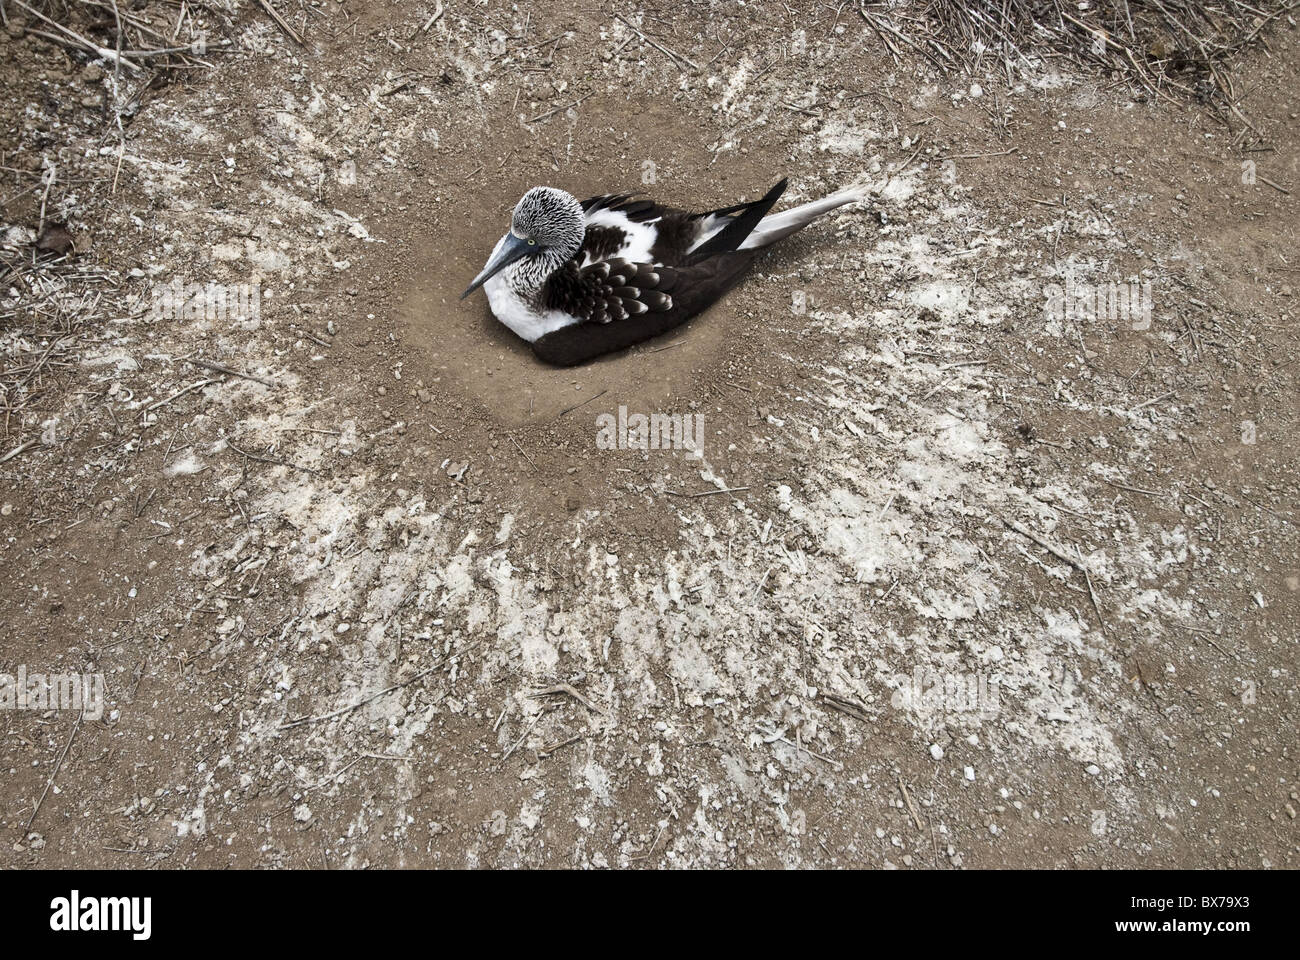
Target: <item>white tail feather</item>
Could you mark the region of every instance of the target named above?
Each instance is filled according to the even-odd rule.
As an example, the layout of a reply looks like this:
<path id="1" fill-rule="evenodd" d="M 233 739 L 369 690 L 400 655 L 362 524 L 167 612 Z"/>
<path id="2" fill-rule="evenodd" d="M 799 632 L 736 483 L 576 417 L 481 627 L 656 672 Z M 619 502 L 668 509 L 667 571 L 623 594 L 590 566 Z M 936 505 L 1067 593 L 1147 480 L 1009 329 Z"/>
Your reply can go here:
<path id="1" fill-rule="evenodd" d="M 865 199 L 869 194 L 869 187 L 858 186 L 845 189 L 818 200 L 775 214 L 764 217 L 739 247 L 740 250 L 760 248 L 766 246 L 795 232 L 822 216 L 844 205 Z"/>

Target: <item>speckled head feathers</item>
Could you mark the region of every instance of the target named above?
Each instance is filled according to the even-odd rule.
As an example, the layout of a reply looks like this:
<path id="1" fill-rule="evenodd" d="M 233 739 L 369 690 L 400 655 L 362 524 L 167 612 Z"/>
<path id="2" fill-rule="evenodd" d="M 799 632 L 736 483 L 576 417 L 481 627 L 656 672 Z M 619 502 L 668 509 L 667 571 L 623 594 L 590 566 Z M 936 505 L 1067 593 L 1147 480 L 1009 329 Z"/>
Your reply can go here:
<path id="1" fill-rule="evenodd" d="M 581 244 L 584 233 L 584 216 L 582 207 L 577 199 L 565 191 L 551 187 L 536 187 L 531 189 L 520 199 L 513 212 L 512 229 L 517 236 L 535 241 L 540 245 L 557 251 L 567 256 L 574 256 Z"/>

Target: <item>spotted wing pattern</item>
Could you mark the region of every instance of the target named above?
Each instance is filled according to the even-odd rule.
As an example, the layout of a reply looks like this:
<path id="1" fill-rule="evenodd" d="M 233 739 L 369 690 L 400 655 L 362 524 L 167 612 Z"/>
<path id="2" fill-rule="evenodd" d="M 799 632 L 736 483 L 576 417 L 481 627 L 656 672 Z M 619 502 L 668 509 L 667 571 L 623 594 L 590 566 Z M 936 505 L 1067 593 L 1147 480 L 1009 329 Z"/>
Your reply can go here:
<path id="1" fill-rule="evenodd" d="M 604 324 L 640 314 L 665 312 L 672 309 L 673 297 L 663 289 L 672 287 L 676 278 L 676 269 L 667 266 L 632 262 L 621 259 L 601 260 L 581 269 L 573 260 L 549 279 L 546 293 L 548 307 L 564 311 L 584 323 Z"/>
<path id="2" fill-rule="evenodd" d="M 625 348 L 663 334 L 679 326 L 713 303 L 743 277 L 753 260 L 753 251 L 740 251 L 711 257 L 699 263 L 681 267 L 670 267 L 654 264 L 628 264 L 624 261 L 609 261 L 609 276 L 600 278 L 599 291 L 590 294 L 592 315 L 603 315 L 605 320 L 581 322 L 563 327 L 539 338 L 532 343 L 535 354 L 545 362 L 566 366 L 582 363 L 604 354 Z M 595 264 L 574 275 L 590 272 L 597 277 L 603 264 Z M 609 300 L 616 300 L 615 308 L 610 306 Z"/>

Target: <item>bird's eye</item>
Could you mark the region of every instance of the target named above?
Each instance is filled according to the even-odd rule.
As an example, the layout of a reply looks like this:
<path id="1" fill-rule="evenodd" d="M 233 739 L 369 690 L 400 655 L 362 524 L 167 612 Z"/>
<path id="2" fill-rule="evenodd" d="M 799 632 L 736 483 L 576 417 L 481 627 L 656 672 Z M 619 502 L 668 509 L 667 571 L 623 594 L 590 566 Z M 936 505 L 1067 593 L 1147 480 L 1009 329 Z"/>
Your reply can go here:
<path id="1" fill-rule="evenodd" d="M 536 240 L 531 238 L 529 238 L 527 242 L 530 246 L 532 245 L 536 245 Z"/>

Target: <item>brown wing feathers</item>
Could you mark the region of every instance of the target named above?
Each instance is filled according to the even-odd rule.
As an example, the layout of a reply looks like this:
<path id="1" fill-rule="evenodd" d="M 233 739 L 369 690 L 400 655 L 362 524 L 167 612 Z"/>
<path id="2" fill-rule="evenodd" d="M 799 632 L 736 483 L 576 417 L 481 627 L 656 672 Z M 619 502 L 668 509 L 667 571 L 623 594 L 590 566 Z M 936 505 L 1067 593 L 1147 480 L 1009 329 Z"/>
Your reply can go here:
<path id="1" fill-rule="evenodd" d="M 591 198 L 581 204 L 587 215 L 603 210 L 621 213 L 633 222 L 655 221 L 657 237 L 651 252 L 657 261 L 675 264 L 699 262 L 711 256 L 736 250 L 774 205 L 787 187 L 788 180 L 783 178 L 758 200 L 698 213 L 692 213 L 661 205 L 645 199 L 634 199 L 632 194 L 604 195 Z M 593 226 L 598 235 L 584 243 L 584 249 L 594 260 L 608 254 L 603 249 L 608 242 L 601 232 L 612 228 Z M 691 250 L 705 223 L 717 219 L 728 221 L 724 227 L 697 249 Z M 612 229 L 618 235 L 614 250 L 623 238 L 622 230 Z"/>
<path id="2" fill-rule="evenodd" d="M 664 307 L 604 323 L 580 323 L 565 327 L 538 338 L 532 344 L 535 354 L 545 362 L 565 366 L 582 363 L 601 355 L 622 349 L 663 334 L 684 323 L 711 305 L 742 278 L 752 262 L 755 251 L 746 250 L 715 256 L 699 264 L 678 268 L 652 267 L 660 278 L 655 288 L 642 289 L 638 302 L 645 302 L 648 293 L 665 296 Z"/>
<path id="3" fill-rule="evenodd" d="M 688 214 L 621 194 L 592 198 L 581 205 L 588 214 L 605 209 L 620 211 L 637 223 L 656 218 L 657 240 L 651 252 L 659 263 L 633 263 L 624 259 L 600 260 L 582 269 L 574 260 L 551 276 L 546 286 L 545 305 L 581 318 L 580 322 L 545 335 L 532 342 L 537 357 L 557 365 L 572 365 L 656 337 L 687 321 L 723 296 L 745 274 L 757 251 L 737 249 L 779 198 L 787 183 L 783 179 L 759 200 L 701 214 Z M 728 222 L 697 250 L 689 250 L 707 217 L 725 218 Z M 596 237 L 592 244 L 605 245 L 606 238 Z"/>
<path id="4" fill-rule="evenodd" d="M 699 262 L 715 255 L 734 251 L 740 246 L 777 201 L 786 188 L 788 180 L 784 177 L 760 200 L 723 211 L 731 215 L 730 223 L 689 255 L 689 262 Z"/>
<path id="5" fill-rule="evenodd" d="M 601 261 L 581 269 L 573 261 L 550 279 L 547 291 L 547 306 L 580 318 L 585 323 L 603 324 L 650 312 L 661 312 L 671 309 L 674 300 L 664 289 L 675 285 L 675 268 L 614 259 Z"/>

